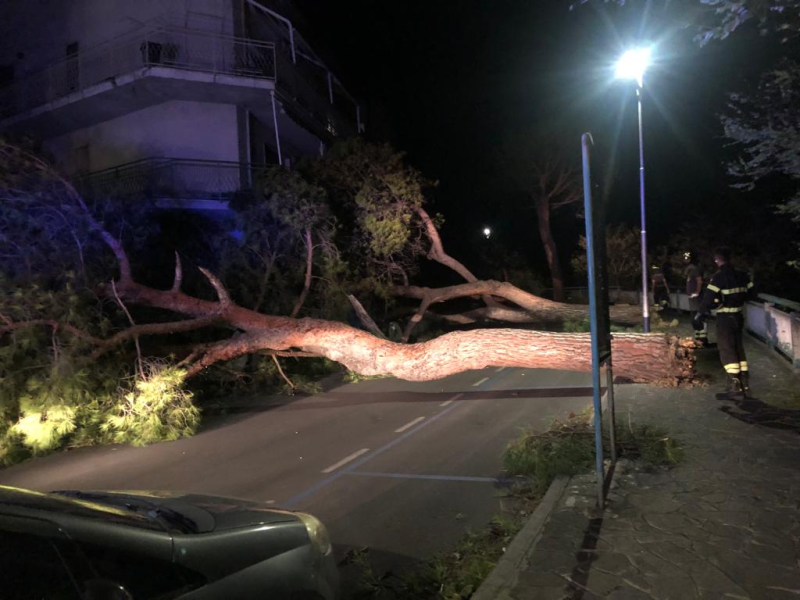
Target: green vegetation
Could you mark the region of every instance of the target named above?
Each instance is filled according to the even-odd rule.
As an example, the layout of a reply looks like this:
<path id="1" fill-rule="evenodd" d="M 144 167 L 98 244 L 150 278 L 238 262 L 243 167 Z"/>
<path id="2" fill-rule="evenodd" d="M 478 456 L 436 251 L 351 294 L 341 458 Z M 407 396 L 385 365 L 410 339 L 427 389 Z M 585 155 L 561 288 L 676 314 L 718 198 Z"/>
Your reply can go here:
<path id="1" fill-rule="evenodd" d="M 540 433 L 527 431 L 509 444 L 503 457 L 505 469 L 510 476 L 520 475 L 528 477 L 535 493 L 543 493 L 558 475 L 572 475 L 589 471 L 593 468 L 595 457 L 594 448 L 595 444 L 591 410 L 575 415 L 571 415 L 563 421 L 555 421 L 547 431 Z M 646 424 L 617 426 L 617 448 L 619 457 L 640 461 L 643 466 L 650 468 L 675 465 L 682 460 L 683 450 L 679 443 L 661 428 Z M 610 450 L 607 432 L 603 432 L 606 453 Z"/>
<path id="2" fill-rule="evenodd" d="M 562 330 L 565 332 L 577 333 L 590 331 L 590 318 L 588 317 L 568 319 L 563 323 Z M 670 321 L 664 321 L 658 313 L 651 315 L 651 331 L 658 332 L 667 332 L 672 330 L 679 325 L 677 319 Z M 622 326 L 613 324 L 609 327 L 612 333 L 642 333 L 643 329 L 642 325 L 630 326 Z"/>
<path id="3" fill-rule="evenodd" d="M 468 532 L 452 551 L 439 555 L 428 561 L 414 566 L 411 570 L 397 574 L 377 575 L 372 565 L 368 549 L 353 551 L 347 558 L 345 562 L 353 565 L 357 570 L 358 578 L 351 590 L 345 589 L 345 598 L 351 600 L 459 600 L 471 597 L 495 566 L 511 541 L 524 524 L 525 511 L 495 516 L 488 527 L 478 532 Z"/>

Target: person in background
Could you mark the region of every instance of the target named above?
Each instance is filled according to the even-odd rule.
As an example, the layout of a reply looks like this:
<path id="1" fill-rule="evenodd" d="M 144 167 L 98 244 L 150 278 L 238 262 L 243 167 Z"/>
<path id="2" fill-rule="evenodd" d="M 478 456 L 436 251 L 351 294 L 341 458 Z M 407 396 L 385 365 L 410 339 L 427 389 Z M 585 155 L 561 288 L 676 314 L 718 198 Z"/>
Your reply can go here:
<path id="1" fill-rule="evenodd" d="M 662 311 L 666 309 L 669 305 L 669 287 L 662 271 L 659 267 L 653 266 L 652 268 L 651 283 L 653 291 L 655 305 Z"/>
<path id="2" fill-rule="evenodd" d="M 686 287 L 686 292 L 689 298 L 689 308 L 694 330 L 694 338 L 696 343 L 701 347 L 708 347 L 708 342 L 707 326 L 704 320 L 699 323 L 695 318 L 700 310 L 703 287 L 703 278 L 702 271 L 697 263 L 695 252 L 687 251 L 684 256 Z"/>
<path id="3" fill-rule="evenodd" d="M 727 375 L 727 392 L 731 394 L 743 394 L 746 398 L 750 393 L 749 369 L 743 344 L 744 306 L 753 289 L 753 284 L 749 275 L 734 268 L 731 262 L 731 251 L 726 247 L 717 247 L 714 254 L 714 261 L 719 269 L 712 277 L 705 291 L 696 320 L 706 321 L 712 310 L 716 310 L 717 344 L 721 361 Z"/>

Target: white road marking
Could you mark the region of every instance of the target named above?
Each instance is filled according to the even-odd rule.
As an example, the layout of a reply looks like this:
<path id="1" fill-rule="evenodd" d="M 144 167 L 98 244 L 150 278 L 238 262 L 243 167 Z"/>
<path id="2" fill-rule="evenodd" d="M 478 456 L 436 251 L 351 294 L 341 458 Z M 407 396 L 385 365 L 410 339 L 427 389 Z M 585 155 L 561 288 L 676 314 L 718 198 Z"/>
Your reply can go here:
<path id="1" fill-rule="evenodd" d="M 476 387 L 479 386 L 485 382 L 489 380 L 489 377 L 485 377 L 473 384 L 472 383 L 472 387 Z"/>
<path id="2" fill-rule="evenodd" d="M 506 367 L 501 367 L 496 370 L 497 374 L 498 373 L 503 371 Z"/>
<path id="3" fill-rule="evenodd" d="M 459 393 L 454 396 L 446 401 L 441 403 L 440 405 L 441 407 L 445 407 L 449 405 L 453 402 L 459 399 L 463 396 L 463 393 Z"/>
<path id="4" fill-rule="evenodd" d="M 401 427 L 395 430 L 395 433 L 401 433 L 405 431 L 425 419 L 425 416 L 422 416 L 415 419 Z"/>
<path id="5" fill-rule="evenodd" d="M 322 473 L 326 474 L 334 471 L 362 455 L 370 451 L 368 448 L 364 448 L 348 456 L 336 463 L 323 470 Z"/>

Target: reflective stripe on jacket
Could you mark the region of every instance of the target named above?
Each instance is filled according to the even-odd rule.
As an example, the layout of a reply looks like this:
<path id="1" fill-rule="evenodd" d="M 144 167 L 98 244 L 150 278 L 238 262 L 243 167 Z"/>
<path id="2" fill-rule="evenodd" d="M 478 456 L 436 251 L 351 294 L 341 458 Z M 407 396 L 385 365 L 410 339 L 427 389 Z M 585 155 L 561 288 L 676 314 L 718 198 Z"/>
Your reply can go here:
<path id="1" fill-rule="evenodd" d="M 712 277 L 704 293 L 701 312 L 706 314 L 715 309 L 718 313 L 741 313 L 748 298 L 753 288 L 753 284 L 748 274 L 725 264 Z"/>

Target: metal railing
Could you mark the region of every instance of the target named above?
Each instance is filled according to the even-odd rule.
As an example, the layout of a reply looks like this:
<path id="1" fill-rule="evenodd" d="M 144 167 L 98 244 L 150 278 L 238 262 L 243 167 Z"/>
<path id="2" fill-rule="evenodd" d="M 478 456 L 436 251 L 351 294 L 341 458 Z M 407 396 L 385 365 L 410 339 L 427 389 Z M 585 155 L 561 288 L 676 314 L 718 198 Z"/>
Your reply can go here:
<path id="1" fill-rule="evenodd" d="M 4 118 L 48 103 L 146 67 L 168 67 L 176 69 L 274 80 L 276 75 L 275 44 L 213 33 L 170 27 L 155 27 L 140 30 L 67 58 L 25 78 L 0 89 L 0 118 Z"/>
<path id="2" fill-rule="evenodd" d="M 795 367 L 800 367 L 800 302 L 793 301 L 767 294 L 758 294 L 759 301 L 748 301 L 745 307 L 745 327 L 754 336 L 763 340 L 769 348 L 789 359 Z M 615 287 L 608 289 L 611 302 L 634 305 L 641 304 L 641 291 L 628 291 Z M 570 287 L 564 289 L 567 301 L 575 303 L 588 303 L 588 287 Z M 690 298 L 686 293 L 674 291 L 669 294 L 671 308 L 690 312 Z M 653 297 L 651 292 L 650 296 L 651 302 Z"/>
<path id="3" fill-rule="evenodd" d="M 235 162 L 189 159 L 160 158 L 144 159 L 76 177 L 75 184 L 79 192 L 90 199 L 110 199 L 133 200 L 145 198 L 179 200 L 204 200 L 227 201 L 245 194 L 252 194 L 253 184 L 266 166 Z"/>
<path id="4" fill-rule="evenodd" d="M 302 112 L 300 116 L 311 120 L 317 128 L 333 136 L 346 137 L 356 132 L 356 106 L 339 94 L 334 94 L 332 104 L 323 71 L 317 70 L 316 76 L 303 72 L 299 64 L 295 64 L 287 51 L 278 49 L 276 87 L 284 97 L 294 102 Z"/>

